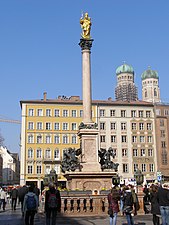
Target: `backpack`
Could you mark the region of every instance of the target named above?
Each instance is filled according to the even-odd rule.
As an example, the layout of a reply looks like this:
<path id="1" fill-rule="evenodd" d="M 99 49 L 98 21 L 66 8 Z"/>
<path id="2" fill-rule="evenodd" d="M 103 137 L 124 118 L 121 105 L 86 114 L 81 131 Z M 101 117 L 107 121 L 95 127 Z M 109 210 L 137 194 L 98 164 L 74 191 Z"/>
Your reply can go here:
<path id="1" fill-rule="evenodd" d="M 26 202 L 27 208 L 29 210 L 36 210 L 36 200 L 34 195 L 30 196 L 29 194 Z"/>
<path id="2" fill-rule="evenodd" d="M 49 192 L 48 205 L 49 208 L 57 208 L 58 204 L 56 194 L 56 192 L 53 193 Z"/>

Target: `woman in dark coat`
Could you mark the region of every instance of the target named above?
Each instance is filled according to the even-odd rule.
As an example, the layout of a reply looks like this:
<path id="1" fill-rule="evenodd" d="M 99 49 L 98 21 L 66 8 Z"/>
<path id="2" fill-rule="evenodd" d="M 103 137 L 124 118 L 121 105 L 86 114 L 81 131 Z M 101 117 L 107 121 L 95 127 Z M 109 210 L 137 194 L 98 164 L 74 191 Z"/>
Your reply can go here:
<path id="1" fill-rule="evenodd" d="M 157 200 L 157 198 L 158 186 L 153 184 L 152 185 L 150 191 L 150 196 L 151 208 L 151 212 L 153 215 L 153 224 L 156 225 L 160 225 L 160 220 L 159 216 L 161 215 L 160 210 L 159 204 Z"/>
<path id="2" fill-rule="evenodd" d="M 108 194 L 108 198 L 109 208 L 112 208 L 113 213 L 114 214 L 110 215 L 110 225 L 116 225 L 117 219 L 117 215 L 120 210 L 119 211 L 119 206 L 118 202 L 120 199 L 120 192 L 119 190 L 116 186 L 112 188 L 111 193 Z"/>

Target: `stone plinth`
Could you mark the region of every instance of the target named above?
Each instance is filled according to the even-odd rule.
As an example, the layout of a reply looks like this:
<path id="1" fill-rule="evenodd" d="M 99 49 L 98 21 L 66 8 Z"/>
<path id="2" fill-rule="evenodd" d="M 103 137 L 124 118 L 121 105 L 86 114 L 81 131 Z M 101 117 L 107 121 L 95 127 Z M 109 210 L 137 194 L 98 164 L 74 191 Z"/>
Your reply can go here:
<path id="1" fill-rule="evenodd" d="M 81 160 L 82 172 L 99 172 L 101 171 L 101 167 L 99 162 L 98 159 L 98 130 L 96 129 L 80 129 L 78 133 L 78 135 L 80 138 L 80 144 L 82 151 L 82 156 Z"/>
<path id="2" fill-rule="evenodd" d="M 91 191 L 97 190 L 98 192 L 103 188 L 107 189 L 111 189 L 112 185 L 112 177 L 116 175 L 116 172 L 94 172 L 90 171 L 92 172 L 77 172 L 75 173 L 67 172 L 65 176 L 67 178 L 68 184 L 68 189 L 75 190 L 75 189 L 88 190 L 93 190 Z"/>

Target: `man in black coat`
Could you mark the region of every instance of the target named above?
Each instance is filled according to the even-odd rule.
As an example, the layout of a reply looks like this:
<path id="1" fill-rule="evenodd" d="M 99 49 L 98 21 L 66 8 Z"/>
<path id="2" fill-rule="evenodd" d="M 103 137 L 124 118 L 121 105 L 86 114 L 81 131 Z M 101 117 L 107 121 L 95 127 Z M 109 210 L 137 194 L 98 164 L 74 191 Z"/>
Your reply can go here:
<path id="1" fill-rule="evenodd" d="M 19 197 L 19 201 L 21 204 L 21 208 L 22 216 L 24 216 L 23 205 L 25 195 L 28 193 L 28 187 L 26 185 L 22 185 L 24 186 L 20 188 L 18 192 Z"/>
<path id="2" fill-rule="evenodd" d="M 169 185 L 167 184 L 163 184 L 163 187 L 159 187 L 157 194 L 157 201 L 159 202 L 160 208 L 162 219 L 162 224 L 165 225 L 169 225 Z"/>

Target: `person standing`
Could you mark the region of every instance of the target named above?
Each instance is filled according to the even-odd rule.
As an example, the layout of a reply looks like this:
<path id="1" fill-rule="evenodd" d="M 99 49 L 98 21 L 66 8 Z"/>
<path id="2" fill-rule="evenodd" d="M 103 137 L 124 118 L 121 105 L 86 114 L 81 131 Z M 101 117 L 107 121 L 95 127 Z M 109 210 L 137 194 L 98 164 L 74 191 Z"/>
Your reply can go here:
<path id="1" fill-rule="evenodd" d="M 150 188 L 150 196 L 151 208 L 151 212 L 153 216 L 153 224 L 156 225 L 160 225 L 160 220 L 159 216 L 161 215 L 160 211 L 160 207 L 158 202 L 157 199 L 158 186 L 153 184 L 152 184 Z"/>
<path id="2" fill-rule="evenodd" d="M 21 203 L 21 207 L 22 217 L 24 216 L 23 204 L 25 195 L 28 193 L 28 189 L 26 185 L 22 185 L 24 186 L 22 187 L 18 190 L 19 202 Z"/>
<path id="3" fill-rule="evenodd" d="M 46 191 L 45 198 L 45 205 L 46 221 L 46 225 L 51 225 L 49 224 L 55 225 L 56 223 L 56 218 L 57 212 L 60 212 L 61 206 L 61 202 L 60 191 L 56 189 L 54 184 L 52 183 L 50 183 L 49 185 L 49 189 L 50 190 Z"/>
<path id="4" fill-rule="evenodd" d="M 160 208 L 161 215 L 162 219 L 162 225 L 169 225 L 169 188 L 168 190 L 169 186 L 168 184 L 163 184 L 163 188 L 161 185 L 158 189 L 157 196 L 157 200 L 159 204 Z"/>
<path id="5" fill-rule="evenodd" d="M 111 193 L 108 194 L 108 200 L 109 208 L 111 208 L 112 212 L 112 214 L 110 216 L 110 225 L 116 225 L 117 221 L 117 217 L 118 213 L 120 210 L 119 211 L 119 206 L 118 202 L 120 199 L 120 191 L 116 186 L 111 189 Z"/>
<path id="6" fill-rule="evenodd" d="M 33 191 L 35 193 L 38 199 L 38 207 L 39 205 L 39 200 L 40 190 L 37 186 L 36 184 Z"/>
<path id="7" fill-rule="evenodd" d="M 25 225 L 34 225 L 34 218 L 36 211 L 37 213 L 38 207 L 38 199 L 35 193 L 33 193 L 34 186 L 30 186 L 29 189 L 28 193 L 26 194 L 24 198 L 23 207 L 25 218 Z"/>
<path id="8" fill-rule="evenodd" d="M 5 190 L 5 188 L 2 188 L 1 194 L 1 198 L 0 196 L 1 200 L 3 209 L 5 212 L 5 209 L 7 201 L 7 194 Z"/>
<path id="9" fill-rule="evenodd" d="M 123 197 L 124 201 L 124 205 L 123 210 L 126 215 L 126 217 L 128 225 L 134 225 L 134 221 L 132 215 L 131 215 L 133 211 L 133 202 L 134 204 L 131 190 L 131 187 L 130 186 L 126 186 L 125 189 L 124 195 Z"/>
<path id="10" fill-rule="evenodd" d="M 2 187 L 0 187 L 0 209 L 1 211 L 2 202 L 1 197 Z"/>
<path id="11" fill-rule="evenodd" d="M 12 210 L 16 210 L 16 206 L 18 195 L 18 189 L 17 191 L 16 187 L 14 187 L 11 192 L 11 198 L 12 202 L 11 203 Z"/>

